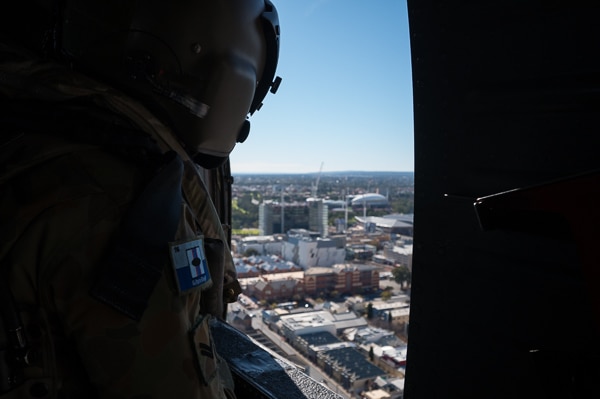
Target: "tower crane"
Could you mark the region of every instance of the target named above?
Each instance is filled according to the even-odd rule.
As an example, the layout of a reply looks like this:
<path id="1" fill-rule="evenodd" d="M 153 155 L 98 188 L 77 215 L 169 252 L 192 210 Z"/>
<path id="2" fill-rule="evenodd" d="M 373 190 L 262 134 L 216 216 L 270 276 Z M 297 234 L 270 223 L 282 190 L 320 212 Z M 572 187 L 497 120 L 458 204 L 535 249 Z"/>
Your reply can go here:
<path id="1" fill-rule="evenodd" d="M 321 162 L 320 168 L 316 179 L 316 182 L 312 185 L 311 190 L 311 194 L 312 198 L 317 198 L 317 192 L 320 179 L 323 166 L 324 162 Z"/>

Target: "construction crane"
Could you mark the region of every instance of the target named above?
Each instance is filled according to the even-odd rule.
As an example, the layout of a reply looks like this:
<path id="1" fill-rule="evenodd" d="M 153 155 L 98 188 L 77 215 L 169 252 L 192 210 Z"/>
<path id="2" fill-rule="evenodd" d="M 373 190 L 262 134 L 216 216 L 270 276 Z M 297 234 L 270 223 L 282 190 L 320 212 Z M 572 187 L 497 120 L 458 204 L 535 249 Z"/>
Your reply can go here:
<path id="1" fill-rule="evenodd" d="M 312 198 L 317 198 L 317 192 L 322 170 L 324 162 L 321 162 L 320 168 L 317 176 L 316 181 L 311 187 L 311 194 Z"/>

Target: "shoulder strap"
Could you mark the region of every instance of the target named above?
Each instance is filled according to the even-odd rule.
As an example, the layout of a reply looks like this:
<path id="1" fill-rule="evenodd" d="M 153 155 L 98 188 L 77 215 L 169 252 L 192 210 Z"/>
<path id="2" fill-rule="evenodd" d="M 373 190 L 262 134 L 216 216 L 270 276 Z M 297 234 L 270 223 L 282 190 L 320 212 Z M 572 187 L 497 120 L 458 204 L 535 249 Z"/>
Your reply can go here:
<path id="1" fill-rule="evenodd" d="M 148 304 L 149 297 L 161 276 L 167 252 L 167 243 L 173 239 L 178 225 L 182 200 L 181 185 L 183 170 L 183 162 L 175 152 L 166 154 L 170 159 L 145 188 L 133 205 L 124 220 L 115 246 L 109 255 L 98 282 L 92 289 L 91 295 L 135 320 L 140 320 Z"/>
<path id="2" fill-rule="evenodd" d="M 138 163 L 149 176 L 150 181 L 126 213 L 114 245 L 101 272 L 100 279 L 90 292 L 93 296 L 136 320 L 141 318 L 154 287 L 160 278 L 166 254 L 165 246 L 173 239 L 179 221 L 182 198 L 181 187 L 183 164 L 179 156 L 173 151 L 163 154 L 154 140 L 147 134 L 138 130 L 125 119 L 109 110 L 99 107 L 88 97 L 53 103 L 33 100 L 19 100 L 1 103 L 0 121 L 10 135 L 3 134 L 0 143 L 0 182 L 17 176 L 21 172 L 55 157 L 90 147 L 100 147 L 113 154 Z M 37 148 L 30 154 L 23 154 L 23 148 Z M 37 118 L 30 118 L 33 113 Z"/>

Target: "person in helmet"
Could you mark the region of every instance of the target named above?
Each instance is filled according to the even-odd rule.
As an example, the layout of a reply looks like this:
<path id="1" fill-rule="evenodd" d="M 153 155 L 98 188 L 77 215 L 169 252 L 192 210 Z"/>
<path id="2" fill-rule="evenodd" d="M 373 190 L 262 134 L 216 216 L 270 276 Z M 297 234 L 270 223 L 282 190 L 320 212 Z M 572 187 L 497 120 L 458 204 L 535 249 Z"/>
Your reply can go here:
<path id="1" fill-rule="evenodd" d="M 229 153 L 250 133 L 249 117 L 260 108 L 268 91 L 275 92 L 281 79 L 275 77 L 279 48 L 279 25 L 276 7 L 268 0 L 179 1 L 87 0 L 39 0 L 18 3 L 0 18 L 0 398 L 223 398 L 235 396 L 231 373 L 213 345 L 210 326 L 241 293 L 228 245 L 228 238 L 209 187 L 225 184 L 215 180 L 226 175 Z"/>

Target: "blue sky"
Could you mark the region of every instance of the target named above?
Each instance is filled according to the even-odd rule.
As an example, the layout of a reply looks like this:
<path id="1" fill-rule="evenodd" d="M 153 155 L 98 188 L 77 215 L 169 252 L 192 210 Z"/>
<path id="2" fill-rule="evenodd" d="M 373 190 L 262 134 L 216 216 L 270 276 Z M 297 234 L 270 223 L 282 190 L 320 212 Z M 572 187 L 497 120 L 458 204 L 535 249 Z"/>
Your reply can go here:
<path id="1" fill-rule="evenodd" d="M 272 0 L 278 10 L 281 28 L 281 46 L 277 73 L 283 80 L 278 92 L 267 96 L 263 108 L 251 117 L 252 128 L 247 141 L 236 146 L 231 155 L 232 173 L 303 173 L 318 172 L 323 163 L 322 172 L 334 172 L 354 170 L 369 171 L 414 171 L 413 140 L 412 91 L 409 38 L 406 4 L 405 0 Z"/>

